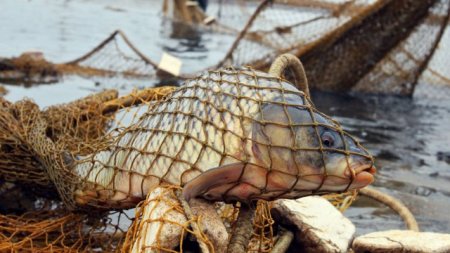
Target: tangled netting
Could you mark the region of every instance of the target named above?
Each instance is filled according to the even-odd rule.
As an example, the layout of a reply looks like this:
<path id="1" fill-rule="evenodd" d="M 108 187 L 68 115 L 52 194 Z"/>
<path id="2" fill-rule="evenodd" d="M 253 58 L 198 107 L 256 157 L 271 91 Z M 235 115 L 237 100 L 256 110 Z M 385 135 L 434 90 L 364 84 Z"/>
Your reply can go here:
<path id="1" fill-rule="evenodd" d="M 404 0 L 397 1 L 389 0 L 366 1 L 362 0 L 340 1 L 275 1 L 271 0 L 255 1 L 234 0 L 228 1 L 210 1 L 206 14 L 191 1 L 179 0 L 165 0 L 163 6 L 163 13 L 175 19 L 180 19 L 193 29 L 232 36 L 235 40 L 224 52 L 223 58 L 214 66 L 203 66 L 198 69 L 212 69 L 229 65 L 240 66 L 251 66 L 256 69 L 266 70 L 277 55 L 284 53 L 292 53 L 304 62 L 313 88 L 336 91 L 346 91 L 439 97 L 447 98 L 450 93 L 450 82 L 448 58 L 450 33 L 448 29 L 450 10 L 450 0 L 428 0 L 424 1 Z M 35 73 L 43 76 L 67 74 L 78 74 L 92 76 L 98 75 L 107 76 L 120 74 L 126 77 L 141 78 L 164 78 L 168 74 L 158 68 L 158 64 L 139 50 L 140 45 L 134 45 L 122 31 L 116 31 L 88 53 L 76 59 L 60 64 L 51 65 L 39 58 L 36 64 L 32 64 L 26 56 L 0 63 L 0 78 L 7 78 L 13 66 L 25 73 Z M 197 73 L 181 73 L 180 78 L 192 78 Z"/>
<path id="2" fill-rule="evenodd" d="M 449 22 L 450 0 L 438 0 L 416 1 L 409 0 L 395 1 L 384 0 L 370 1 L 321 2 L 317 1 L 262 1 L 258 2 L 234 0 L 235 1 L 212 1 L 206 13 L 202 13 L 197 7 L 185 9 L 186 1 L 173 1 L 175 18 L 183 17 L 184 22 L 189 22 L 198 29 L 206 29 L 210 31 L 232 35 L 235 39 L 218 65 L 222 66 L 230 64 L 237 66 L 247 65 L 265 71 L 278 54 L 289 52 L 302 59 L 314 88 L 326 90 L 350 90 L 364 92 L 412 95 L 416 89 L 416 95 L 441 96 L 449 96 L 444 88 L 450 85 L 448 57 L 449 34 L 446 29 Z M 119 72 L 131 76 L 154 76 L 158 74 L 157 64 L 147 57 L 121 33 L 117 31 L 88 54 L 60 67 L 75 70 L 79 67 L 86 71 L 98 70 L 109 73 Z M 215 22 L 211 23 L 206 16 L 215 18 Z M 190 76 L 189 72 L 181 76 Z M 204 20 L 208 21 L 206 26 Z"/>
<path id="3" fill-rule="evenodd" d="M 237 184 L 228 188 L 215 190 L 208 183 L 206 176 L 198 178 L 184 189 L 187 198 L 204 194 L 205 199 L 218 200 L 261 198 L 268 200 L 276 198 L 301 196 L 324 190 L 332 191 L 327 180 L 342 180 L 341 192 L 351 187 L 351 181 L 346 181 L 344 176 L 332 172 L 332 168 L 327 168 L 334 158 L 323 153 L 337 153 L 336 157 L 346 160 L 347 167 L 354 163 L 372 161 L 367 152 L 350 136 L 343 131 L 339 124 L 316 110 L 305 95 L 281 79 L 248 69 L 235 70 L 231 69 L 208 72 L 187 82 L 164 99 L 139 107 L 139 111 L 133 113 L 129 126 L 125 128 L 114 128 L 110 131 L 111 141 L 91 155 L 73 157 L 71 162 L 77 177 L 82 177 L 84 182 L 75 192 L 79 202 L 101 206 L 106 204 L 119 207 L 133 205 L 144 198 L 151 188 L 162 183 L 183 185 L 212 168 L 221 168 L 207 174 L 211 178 L 227 178 L 221 184 Z M 327 147 L 320 141 L 322 133 L 328 131 L 339 136 L 335 146 L 330 142 Z M 308 188 L 297 187 L 306 179 L 314 181 L 324 173 L 328 173 L 326 178 Z M 241 198 L 239 183 L 245 183 L 252 188 Z M 70 195 L 75 194 L 68 189 L 63 194 Z M 296 169 L 303 166 L 309 168 L 303 171 Z M 50 172 L 51 176 L 59 177 L 56 172 Z M 285 159 L 289 159 L 289 165 L 284 164 Z M 205 185 L 205 189 L 200 189 L 199 185 Z M 254 177 L 261 179 L 255 183 Z M 115 117 L 124 117 L 119 114 Z"/>
<path id="4" fill-rule="evenodd" d="M 144 251 L 161 250 L 172 252 L 221 251 L 227 247 L 229 237 L 237 229 L 242 205 L 251 204 L 256 211 L 248 248 L 248 252 L 269 252 L 280 237 L 270 213 L 270 203 L 266 201 L 283 197 L 291 198 L 315 194 L 348 191 L 345 195 L 333 194 L 327 196 L 337 207 L 345 209 L 354 198 L 359 181 L 358 173 L 372 167 L 373 159 L 355 139 L 343 131 L 338 123 L 316 110 L 309 98 L 303 72 L 293 76 L 302 92 L 281 77 L 281 70 L 290 65 L 281 68 L 273 67 L 270 74 L 247 68 L 237 69 L 229 68 L 206 72 L 178 87 L 164 87 L 141 90 L 120 98 L 116 91 L 108 90 L 70 103 L 41 110 L 32 101 L 26 100 L 12 103 L 0 98 L 0 170 L 2 209 L 0 224 L 0 250 L 43 251 Z M 23 199 L 8 206 L 8 198 L 12 195 Z M 234 203 L 219 202 L 214 206 L 204 199 Z"/>
<path id="5" fill-rule="evenodd" d="M 350 90 L 360 92 L 412 95 L 416 89 L 416 96 L 448 97 L 449 93 L 450 78 L 446 55 L 449 49 L 449 30 L 450 0 L 418 1 L 404 0 L 400 1 L 378 0 L 370 1 L 263 1 L 256 9 L 253 3 L 235 1 L 234 7 L 228 4 L 219 9 L 220 15 L 211 11 L 211 15 L 219 16 L 219 24 L 230 24 L 236 19 L 249 19 L 221 64 L 230 62 L 237 65 L 249 65 L 259 69 L 266 69 L 277 55 L 289 52 L 300 58 L 304 64 L 313 88 L 325 90 L 341 91 Z"/>

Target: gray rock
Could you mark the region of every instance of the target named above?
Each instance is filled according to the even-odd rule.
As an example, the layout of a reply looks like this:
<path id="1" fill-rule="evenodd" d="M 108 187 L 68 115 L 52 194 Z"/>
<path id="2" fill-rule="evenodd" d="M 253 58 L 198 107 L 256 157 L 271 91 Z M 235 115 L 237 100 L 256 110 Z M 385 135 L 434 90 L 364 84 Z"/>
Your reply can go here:
<path id="1" fill-rule="evenodd" d="M 388 230 L 390 231 L 385 231 L 370 233 L 356 238 L 353 243 L 353 250 L 357 253 L 376 253 L 380 252 L 387 253 L 400 252 L 423 253 L 434 252 L 432 253 L 450 252 L 450 234 L 445 234 L 426 232 L 418 232 L 407 230 Z"/>
<path id="2" fill-rule="evenodd" d="M 182 210 L 177 198 L 173 191 L 173 189 L 161 187 L 157 187 L 149 193 L 145 202 L 143 202 L 141 219 L 135 222 L 139 222 L 137 229 L 133 238 L 133 245 L 130 252 L 137 252 L 154 253 L 164 251 L 169 251 L 177 247 L 182 239 L 184 227 L 187 222 L 186 215 L 180 210 Z"/>
<path id="3" fill-rule="evenodd" d="M 228 240 L 228 233 L 225 226 L 217 212 L 214 205 L 207 201 L 200 199 L 194 198 L 189 201 L 190 206 L 193 214 L 198 218 L 198 224 L 201 231 L 208 239 L 213 246 L 215 252 L 226 252 L 227 248 Z"/>
<path id="4" fill-rule="evenodd" d="M 272 213 L 275 219 L 282 224 L 289 228 L 295 228 L 294 234 L 296 241 L 303 247 L 300 252 L 317 252 L 321 253 L 336 252 L 347 252 L 354 236 L 355 232 L 355 227 L 350 220 L 349 220 L 331 204 L 323 198 L 315 196 L 293 200 L 279 199 L 273 203 Z"/>

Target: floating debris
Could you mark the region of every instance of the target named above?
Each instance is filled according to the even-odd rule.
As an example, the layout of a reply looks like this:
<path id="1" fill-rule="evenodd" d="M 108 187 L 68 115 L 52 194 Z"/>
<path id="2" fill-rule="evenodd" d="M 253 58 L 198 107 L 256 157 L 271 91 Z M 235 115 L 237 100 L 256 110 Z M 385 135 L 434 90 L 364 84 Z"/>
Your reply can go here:
<path id="1" fill-rule="evenodd" d="M 130 252 L 151 252 L 170 251 L 180 245 L 186 234 L 186 228 L 187 220 L 182 208 L 176 196 L 173 188 L 156 187 L 149 194 L 146 201 L 141 203 L 142 208 L 138 208 L 139 211 L 136 216 L 138 220 L 136 221 L 135 226 L 130 228 L 132 232 L 132 238 L 128 238 L 132 244 Z"/>
<path id="2" fill-rule="evenodd" d="M 227 249 L 229 236 L 226 228 L 221 218 L 218 214 L 214 204 L 208 201 L 201 199 L 195 198 L 189 201 L 189 205 L 192 211 L 192 215 L 193 215 L 198 219 L 197 223 L 200 231 L 199 232 L 207 238 L 213 249 L 217 252 L 226 252 Z"/>
<path id="3" fill-rule="evenodd" d="M 56 65 L 46 60 L 42 52 L 26 52 L 18 57 L 9 59 L 4 58 L 0 58 L 0 81 L 7 83 L 23 83 L 27 84 L 32 83 L 53 83 L 58 81 L 59 77 L 62 73 L 57 69 Z"/>
<path id="4" fill-rule="evenodd" d="M 439 161 L 443 161 L 450 164 L 450 152 L 446 152 L 441 151 L 437 152 L 436 157 L 437 155 L 437 160 Z"/>

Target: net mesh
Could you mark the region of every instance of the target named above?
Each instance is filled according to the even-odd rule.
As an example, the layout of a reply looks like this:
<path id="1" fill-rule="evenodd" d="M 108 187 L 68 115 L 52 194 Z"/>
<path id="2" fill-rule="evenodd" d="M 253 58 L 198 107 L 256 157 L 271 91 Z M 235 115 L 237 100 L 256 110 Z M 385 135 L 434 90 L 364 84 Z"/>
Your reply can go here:
<path id="1" fill-rule="evenodd" d="M 188 197 L 201 194 L 212 200 L 244 200 L 252 198 L 262 198 L 268 200 L 284 196 L 307 195 L 321 190 L 326 181 L 309 189 L 296 189 L 296 185 L 305 178 L 320 176 L 327 171 L 328 157 L 319 155 L 323 152 L 335 152 L 344 159 L 349 167 L 355 158 L 351 156 L 359 156 L 370 161 L 370 156 L 354 139 L 343 131 L 339 124 L 316 110 L 305 96 L 290 84 L 266 74 L 248 69 L 232 70 L 234 69 L 207 72 L 199 77 L 191 80 L 170 94 L 166 99 L 146 104 L 143 110 L 134 113 L 128 128 L 113 128 L 109 134 L 111 141 L 91 155 L 73 157 L 74 171 L 88 183 L 76 192 L 87 204 L 102 206 L 107 203 L 113 206 L 133 205 L 142 200 L 153 186 L 165 183 L 184 186 L 188 182 L 212 168 L 222 168 L 212 172 L 211 177 L 228 176 L 235 173 L 241 176 L 232 180 L 224 182 L 229 187 L 221 190 L 199 189 L 195 186 L 187 187 L 186 193 Z M 336 132 L 339 136 L 338 146 L 325 146 L 321 144 L 320 135 L 324 130 Z M 324 169 L 316 171 L 300 171 L 296 169 L 306 157 L 318 159 L 317 164 L 310 165 Z M 241 182 L 249 185 L 252 189 L 242 198 L 239 186 Z M 271 153 L 289 158 L 290 167 L 283 169 L 282 159 Z M 301 134 L 314 136 L 309 143 L 302 142 Z M 262 180 L 254 183 L 248 177 L 259 176 Z M 343 176 L 331 174 L 327 177 L 336 177 L 344 180 Z M 343 191 L 350 186 L 350 182 L 344 182 Z M 270 131 L 277 131 L 277 138 Z M 284 188 L 277 184 L 289 184 Z M 282 143 L 292 138 L 292 142 Z M 199 179 L 198 184 L 206 183 Z"/>
<path id="2" fill-rule="evenodd" d="M 435 86 L 442 82 L 440 75 L 433 69 L 436 65 L 427 67 L 432 56 L 439 47 L 441 38 L 449 21 L 448 16 L 450 12 L 450 1 L 438 1 L 430 8 L 429 13 L 410 33 L 411 34 L 389 51 L 376 65 L 373 70 L 364 76 L 353 89 L 356 90 L 367 90 L 376 93 L 382 94 L 386 92 L 402 95 L 409 94 L 417 87 L 416 95 L 428 95 L 432 97 L 438 96 L 438 91 L 434 93 L 431 87 L 426 92 L 426 87 L 433 85 Z M 428 73 L 426 78 L 424 71 Z"/>
<path id="3" fill-rule="evenodd" d="M 2 99 L 0 140 L 1 154 L 0 179 L 8 182 L 9 188 L 0 192 L 4 196 L 27 196 L 29 203 L 19 208 L 5 210 L 1 217 L 1 249 L 29 251 L 119 251 L 164 250 L 171 252 L 198 250 L 199 245 L 213 250 L 225 246 L 228 239 L 211 228 L 211 221 L 205 222 L 206 214 L 187 215 L 179 197 L 190 199 L 198 196 L 211 200 L 230 202 L 240 201 L 244 203 L 259 199 L 271 200 L 283 197 L 294 197 L 338 191 L 354 188 L 355 174 L 345 174 L 336 167 L 353 168 L 356 163 L 372 166 L 372 158 L 337 122 L 316 110 L 307 96 L 283 79 L 248 68 L 236 69 L 230 68 L 206 72 L 178 87 L 161 87 L 137 91 L 120 98 L 116 91 L 108 90 L 64 105 L 54 106 L 42 110 L 29 99 L 13 103 Z M 256 211 L 249 248 L 249 252 L 268 252 L 278 240 L 268 201 L 259 201 L 254 207 Z M 233 234 L 239 206 L 221 203 L 212 211 L 227 234 Z M 217 175 L 229 176 L 230 181 L 208 184 Z M 330 135 L 325 143 L 321 139 L 325 131 Z M 33 184 L 37 190 L 29 190 Z"/>
<path id="4" fill-rule="evenodd" d="M 0 97 L 0 251 L 63 252 L 106 251 L 143 251 L 192 252 L 223 247 L 223 239 L 217 231 L 226 231 L 227 235 L 234 233 L 240 205 L 218 203 L 214 211 L 225 230 L 208 230 L 203 214 L 188 215 L 180 200 L 180 195 L 190 198 L 198 197 L 225 202 L 260 200 L 253 206 L 256 212 L 248 252 L 270 252 L 278 238 L 276 224 L 270 214 L 270 203 L 264 200 L 350 190 L 355 177 L 332 174 L 337 156 L 343 168 L 352 167 L 354 161 L 363 161 L 371 165 L 372 159 L 366 151 L 334 121 L 316 110 L 307 96 L 284 80 L 249 68 L 235 69 L 229 68 L 204 72 L 181 87 L 164 87 L 138 91 L 120 98 L 116 91 L 110 90 L 67 104 L 41 109 L 29 99 L 11 103 Z M 206 26 L 200 22 L 205 16 L 190 17 L 196 28 L 235 35 L 236 40 L 218 65 L 250 65 L 258 69 L 266 69 L 275 57 L 282 52 L 291 52 L 303 60 L 315 88 L 361 91 L 446 98 L 450 94 L 447 58 L 443 56 L 448 50 L 449 1 L 388 1 L 348 1 L 344 3 L 312 1 L 229 1 L 225 4 L 212 1 L 207 14 L 216 16 L 216 22 Z M 86 55 L 67 63 L 54 65 L 32 55 L 26 55 L 12 64 L 0 65 L 2 74 L 13 75 L 9 66 L 17 65 L 26 75 L 55 76 L 68 73 L 95 76 L 123 75 L 128 77 L 153 78 L 158 74 L 157 65 L 137 49 L 122 32 L 117 31 Z M 326 196 L 339 210 L 345 210 L 356 196 L 356 190 Z M 324 129 L 335 134 L 332 139 L 343 144 L 337 148 L 325 146 L 322 137 Z M 210 178 L 229 178 L 216 184 Z M 316 162 L 305 166 L 305 159 Z M 389 40 L 380 39 L 384 31 Z"/>
<path id="5" fill-rule="evenodd" d="M 3 252 L 78 252 L 95 251 L 108 252 L 117 251 L 125 238 L 126 231 L 117 226 L 123 219 L 130 220 L 130 217 L 126 217 L 123 213 L 115 212 L 117 219 L 114 221 L 105 214 L 97 213 L 83 214 L 71 213 L 64 209 L 54 209 L 52 210 L 31 211 L 21 215 L 0 215 L 0 250 Z"/>
<path id="6" fill-rule="evenodd" d="M 448 47 L 449 0 L 439 0 L 416 1 L 408 0 L 397 1 L 381 0 L 367 1 L 363 0 L 341 1 L 245 1 L 241 0 L 225 1 L 211 1 L 205 14 L 198 6 L 175 0 L 166 2 L 164 9 L 168 17 L 183 21 L 193 29 L 232 36 L 236 39 L 224 53 L 224 57 L 214 66 L 203 66 L 203 69 L 213 69 L 217 66 L 251 66 L 257 69 L 266 70 L 275 57 L 283 53 L 291 53 L 299 57 L 305 65 L 313 88 L 329 90 L 381 93 L 412 96 L 417 89 L 416 96 L 449 97 L 450 78 L 446 55 Z M 158 68 L 158 64 L 144 54 L 120 31 L 116 31 L 88 53 L 74 60 L 61 64 L 52 65 L 41 58 L 26 56 L 0 63 L 0 77 L 8 77 L 15 64 L 25 78 L 33 74 L 40 76 L 48 76 L 66 74 L 78 74 L 90 76 L 124 76 L 130 78 L 165 78 L 168 74 Z M 182 73 L 179 78 L 191 78 L 197 73 Z M 167 6 L 172 6 L 173 11 L 169 11 Z"/>
<path id="7" fill-rule="evenodd" d="M 449 80 L 444 57 L 447 51 L 449 13 L 449 1 L 415 1 L 348 1 L 344 3 L 312 4 L 304 3 L 300 4 L 276 2 L 273 6 L 269 4 L 256 14 L 247 29 L 243 29 L 238 40 L 229 51 L 223 63 L 247 64 L 259 69 L 267 69 L 271 61 L 281 53 L 290 52 L 299 57 L 305 65 L 312 87 L 324 90 L 332 90 L 404 95 L 412 95 L 417 87 L 417 96 L 448 97 Z M 304 11 L 310 15 L 298 15 Z"/>
<path id="8" fill-rule="evenodd" d="M 119 74 L 128 77 L 154 78 L 156 73 L 157 64 L 147 57 L 132 44 L 123 32 L 118 30 L 113 33 L 96 47 L 86 54 L 76 59 L 66 63 L 58 65 L 58 69 L 63 72 L 77 74 L 92 76 L 98 75 L 109 76 Z"/>

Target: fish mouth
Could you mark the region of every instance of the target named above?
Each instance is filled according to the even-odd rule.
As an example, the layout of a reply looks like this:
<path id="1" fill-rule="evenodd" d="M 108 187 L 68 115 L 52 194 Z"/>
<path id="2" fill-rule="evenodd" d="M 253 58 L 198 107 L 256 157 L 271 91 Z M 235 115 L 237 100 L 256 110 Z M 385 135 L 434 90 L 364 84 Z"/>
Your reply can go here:
<path id="1" fill-rule="evenodd" d="M 346 168 L 337 173 L 320 174 L 303 176 L 299 181 L 297 189 L 302 190 L 307 190 L 302 188 L 302 184 L 316 185 L 316 188 L 312 190 L 317 193 L 318 192 L 344 192 L 349 190 L 362 188 L 374 182 L 374 175 L 377 171 L 375 167 L 371 164 L 363 164 L 360 163 L 356 164 L 345 165 Z"/>
<path id="2" fill-rule="evenodd" d="M 375 167 L 371 164 L 364 164 L 366 165 L 361 165 L 356 167 L 356 168 L 346 170 L 345 175 L 346 177 L 350 178 L 351 182 L 351 183 L 348 188 L 351 189 L 355 189 L 362 188 L 374 182 L 374 176 L 377 171 Z"/>
<path id="3" fill-rule="evenodd" d="M 377 171 L 377 170 L 374 165 L 368 164 L 362 164 L 364 165 L 355 166 L 355 168 L 351 168 L 346 170 L 345 172 L 345 176 L 347 177 L 351 177 L 352 175 L 351 171 L 353 171 L 355 176 L 359 174 L 360 173 L 365 172 L 374 175 Z"/>
<path id="4" fill-rule="evenodd" d="M 362 172 L 367 172 L 373 175 L 375 174 L 377 170 L 376 169 L 373 165 L 369 164 L 365 164 L 367 165 L 362 165 L 355 168 L 353 170 L 355 173 L 355 175 Z"/>

